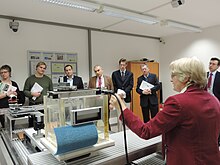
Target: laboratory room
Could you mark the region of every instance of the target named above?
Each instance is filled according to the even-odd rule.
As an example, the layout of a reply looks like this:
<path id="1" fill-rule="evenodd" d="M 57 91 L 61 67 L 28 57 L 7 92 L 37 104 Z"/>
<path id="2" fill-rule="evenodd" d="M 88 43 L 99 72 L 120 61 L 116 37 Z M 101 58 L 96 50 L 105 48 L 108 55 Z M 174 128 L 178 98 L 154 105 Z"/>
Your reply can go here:
<path id="1" fill-rule="evenodd" d="M 106 0 L 9 0 L 1 2 L 0 9 L 0 112 L 0 165 L 149 165 L 220 165 L 220 34 L 220 20 L 216 18 L 220 13 L 220 1 L 214 0 L 205 1 L 197 0 L 141 0 L 137 1 L 129 0 L 124 1 Z"/>

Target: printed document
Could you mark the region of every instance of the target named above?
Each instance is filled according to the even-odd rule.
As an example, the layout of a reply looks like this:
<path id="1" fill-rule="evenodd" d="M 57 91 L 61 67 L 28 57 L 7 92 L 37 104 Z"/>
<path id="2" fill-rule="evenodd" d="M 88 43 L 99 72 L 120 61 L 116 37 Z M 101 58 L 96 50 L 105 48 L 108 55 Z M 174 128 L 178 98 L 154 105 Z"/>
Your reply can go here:
<path id="1" fill-rule="evenodd" d="M 155 86 L 143 80 L 141 83 L 140 88 L 141 90 L 150 89 L 154 87 Z"/>
<path id="2" fill-rule="evenodd" d="M 44 87 L 41 87 L 36 81 L 35 83 L 31 89 L 31 92 L 42 92 L 43 88 Z M 33 100 L 36 100 L 36 97 L 32 97 Z"/>
<path id="3" fill-rule="evenodd" d="M 18 88 L 9 84 L 4 83 L 0 83 L 0 91 L 6 93 L 9 91 L 11 91 L 15 92 L 17 89 Z"/>

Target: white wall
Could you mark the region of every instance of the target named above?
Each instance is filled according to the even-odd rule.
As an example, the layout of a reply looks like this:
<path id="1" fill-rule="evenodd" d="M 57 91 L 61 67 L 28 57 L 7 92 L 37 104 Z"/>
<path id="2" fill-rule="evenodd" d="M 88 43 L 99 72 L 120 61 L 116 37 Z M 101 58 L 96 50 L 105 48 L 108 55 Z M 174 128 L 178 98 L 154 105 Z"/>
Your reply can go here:
<path id="1" fill-rule="evenodd" d="M 82 77 L 84 82 L 89 81 L 89 72 L 88 49 L 88 35 L 87 30 L 70 28 L 36 23 L 19 21 L 19 29 L 16 33 L 9 29 L 9 20 L 5 19 L 0 19 L 0 41 L 1 39 L 0 50 L 1 54 L 0 59 L 0 65 L 9 64 L 12 68 L 12 77 L 11 79 L 16 81 L 21 89 L 23 89 L 23 84 L 28 76 L 27 55 L 27 50 L 53 51 L 64 52 L 78 52 L 78 75 Z M 144 38 L 108 33 L 92 31 L 91 35 L 92 41 L 92 65 L 99 64 L 103 66 L 105 74 L 110 75 L 118 66 L 118 60 L 123 57 L 127 58 L 129 60 L 137 60 L 146 57 L 150 59 L 154 59 L 159 62 L 159 41 L 154 39 Z"/>
<path id="2" fill-rule="evenodd" d="M 218 34 L 220 30 L 220 26 L 204 30 L 202 33 L 187 33 L 179 35 L 176 35 L 165 38 L 165 44 L 160 43 L 156 40 L 152 39 L 101 32 L 92 31 L 91 35 L 92 43 L 92 65 L 99 64 L 103 66 L 105 74 L 110 75 L 114 70 L 118 68 L 118 61 L 122 56 L 130 60 L 137 60 L 145 57 L 149 59 L 154 59 L 160 63 L 160 75 L 159 79 L 163 82 L 163 94 L 165 99 L 170 95 L 176 94 L 175 93 L 170 82 L 170 78 L 169 63 L 174 60 L 183 57 L 192 56 L 196 56 L 201 59 L 208 70 L 209 59 L 214 56 L 220 57 L 220 37 Z M 14 33 L 9 27 L 9 20 L 5 19 L 0 19 L 0 49 L 1 53 L 0 58 L 0 65 L 9 64 L 12 68 L 12 79 L 16 81 L 22 90 L 24 82 L 28 75 L 27 56 L 27 50 L 36 50 L 74 52 L 78 52 L 78 72 L 85 82 L 89 80 L 88 41 L 88 37 L 87 30 L 70 28 L 27 22 L 18 21 L 20 23 L 18 32 Z"/>
<path id="3" fill-rule="evenodd" d="M 78 74 L 83 77 L 87 82 L 88 72 L 88 43 L 87 30 L 83 30 L 63 27 L 55 26 L 26 22 L 19 21 L 19 29 L 16 33 L 9 29 L 9 20 L 4 19 L 0 19 L 0 38 L 1 42 L 0 47 L 0 66 L 5 64 L 9 64 L 12 68 L 12 77 L 11 79 L 16 81 L 21 89 L 23 89 L 23 85 L 28 75 L 27 56 L 27 50 L 32 50 L 69 52 L 78 52 L 78 65 L 81 67 L 78 67 Z"/>
<path id="4" fill-rule="evenodd" d="M 116 34 L 99 32 L 94 32 L 93 30 L 92 35 L 92 52 L 93 56 L 92 59 L 92 64 L 93 66 L 97 64 L 101 65 L 102 66 L 104 70 L 104 74 L 109 75 L 111 75 L 114 70 L 118 69 L 118 63 L 119 59 L 123 57 L 127 59 L 128 60 L 139 60 L 145 57 L 149 59 L 154 59 L 154 60 L 159 62 L 159 41 L 154 39 L 145 38 L 130 36 Z"/>
<path id="5" fill-rule="evenodd" d="M 179 58 L 186 57 L 190 57 L 195 56 L 202 60 L 208 72 L 208 67 L 209 61 L 211 57 L 216 57 L 220 58 L 220 36 L 218 35 L 220 30 L 220 26 L 216 27 L 215 27 L 204 30 L 203 31 L 202 33 L 186 33 L 179 35 L 172 36 L 165 38 L 165 44 L 161 44 L 160 47 L 160 80 L 162 80 L 163 84 L 163 95 L 165 100 L 168 96 L 175 94 L 175 93 L 172 89 L 172 85 L 170 81 L 170 75 L 169 66 L 170 62 Z"/>

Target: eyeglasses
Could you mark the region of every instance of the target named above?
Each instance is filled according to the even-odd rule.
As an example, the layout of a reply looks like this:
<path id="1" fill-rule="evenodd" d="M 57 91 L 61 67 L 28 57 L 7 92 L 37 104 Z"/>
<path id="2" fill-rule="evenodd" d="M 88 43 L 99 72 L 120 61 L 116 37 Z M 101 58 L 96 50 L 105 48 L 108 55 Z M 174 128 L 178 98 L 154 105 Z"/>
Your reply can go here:
<path id="1" fill-rule="evenodd" d="M 171 73 L 171 78 L 175 77 L 177 75 L 175 73 Z"/>
<path id="2" fill-rule="evenodd" d="M 95 73 L 99 72 L 100 70 L 99 68 L 98 70 L 94 70 Z"/>

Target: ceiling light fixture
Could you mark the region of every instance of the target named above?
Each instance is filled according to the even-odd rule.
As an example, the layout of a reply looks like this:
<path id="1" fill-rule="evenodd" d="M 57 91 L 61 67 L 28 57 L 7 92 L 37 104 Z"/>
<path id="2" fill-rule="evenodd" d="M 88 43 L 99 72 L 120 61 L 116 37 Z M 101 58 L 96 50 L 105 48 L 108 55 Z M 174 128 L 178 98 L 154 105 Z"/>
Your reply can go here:
<path id="1" fill-rule="evenodd" d="M 91 3 L 83 1 L 73 0 L 75 1 L 67 0 L 41 0 L 44 2 L 55 4 L 57 5 L 69 7 L 83 10 L 91 12 L 95 12 L 96 10 L 99 6 L 98 4 Z"/>
<path id="2" fill-rule="evenodd" d="M 191 25 L 178 22 L 169 20 L 164 20 L 166 21 L 162 21 L 161 25 L 162 25 L 175 28 L 178 29 L 179 29 L 189 32 L 202 32 L 201 28 L 196 26 Z"/>
<path id="3" fill-rule="evenodd" d="M 154 24 L 159 22 L 160 21 L 156 19 L 156 17 L 146 15 L 128 11 L 111 7 L 105 6 L 98 4 L 90 2 L 83 1 L 77 0 L 41 0 L 41 1 L 54 4 L 68 7 L 75 8 L 87 11 L 101 13 L 108 16 L 111 16 L 128 20 L 130 20 L 142 23 L 149 24 Z"/>
<path id="4" fill-rule="evenodd" d="M 125 11 L 127 10 L 118 9 L 110 7 L 104 6 L 104 8 L 103 8 L 101 13 L 102 13 L 108 16 L 114 16 L 112 17 L 122 18 L 128 20 L 130 20 L 142 23 L 149 24 L 154 24 L 159 22 L 159 20 L 155 17 L 147 15 L 135 13 L 136 12 Z"/>

